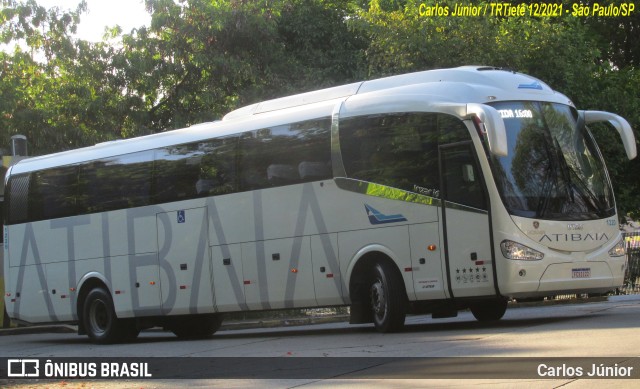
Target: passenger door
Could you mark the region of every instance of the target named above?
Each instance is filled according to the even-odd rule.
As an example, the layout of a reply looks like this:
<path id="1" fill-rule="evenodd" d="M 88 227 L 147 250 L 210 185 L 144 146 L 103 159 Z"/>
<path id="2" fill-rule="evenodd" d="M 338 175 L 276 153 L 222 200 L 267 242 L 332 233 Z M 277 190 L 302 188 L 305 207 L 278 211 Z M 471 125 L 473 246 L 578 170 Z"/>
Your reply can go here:
<path id="1" fill-rule="evenodd" d="M 490 227 L 489 205 L 484 181 L 478 165 L 471 141 L 440 145 L 441 190 L 442 200 L 442 234 L 445 251 L 445 261 L 451 297 L 464 297 L 496 295 Z"/>

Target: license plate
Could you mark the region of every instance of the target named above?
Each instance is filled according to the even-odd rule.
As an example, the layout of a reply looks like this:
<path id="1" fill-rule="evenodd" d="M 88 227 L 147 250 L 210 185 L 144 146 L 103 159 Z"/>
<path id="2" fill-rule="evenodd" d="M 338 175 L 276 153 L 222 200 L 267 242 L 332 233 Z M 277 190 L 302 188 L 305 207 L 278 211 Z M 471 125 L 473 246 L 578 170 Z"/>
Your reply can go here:
<path id="1" fill-rule="evenodd" d="M 591 276 L 591 269 L 589 268 L 575 268 L 573 269 L 572 270 L 572 278 L 590 278 Z"/>

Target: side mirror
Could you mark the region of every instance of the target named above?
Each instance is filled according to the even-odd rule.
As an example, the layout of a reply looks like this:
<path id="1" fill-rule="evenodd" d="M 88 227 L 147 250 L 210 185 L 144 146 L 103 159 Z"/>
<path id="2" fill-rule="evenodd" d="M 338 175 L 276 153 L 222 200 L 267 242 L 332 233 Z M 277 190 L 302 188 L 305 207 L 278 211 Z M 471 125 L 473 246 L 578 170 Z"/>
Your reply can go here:
<path id="1" fill-rule="evenodd" d="M 488 105 L 473 103 L 466 104 L 466 110 L 467 116 L 474 115 L 478 118 L 480 122 L 481 130 L 486 134 L 490 151 L 494 155 L 503 157 L 508 155 L 508 147 L 505 124 L 502 118 L 496 109 Z"/>
<path id="2" fill-rule="evenodd" d="M 635 139 L 633 131 L 629 123 L 624 118 L 612 113 L 600 111 L 578 111 L 583 118 L 586 124 L 602 122 L 608 122 L 614 126 L 618 132 L 622 140 L 628 159 L 634 159 L 637 155 L 637 151 Z"/>

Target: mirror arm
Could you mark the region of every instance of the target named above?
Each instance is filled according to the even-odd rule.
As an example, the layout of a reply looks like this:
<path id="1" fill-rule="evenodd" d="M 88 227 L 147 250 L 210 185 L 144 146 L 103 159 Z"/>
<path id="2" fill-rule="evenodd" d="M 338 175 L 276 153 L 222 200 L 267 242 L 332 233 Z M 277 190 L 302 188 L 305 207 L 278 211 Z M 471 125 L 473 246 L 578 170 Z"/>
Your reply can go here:
<path id="1" fill-rule="evenodd" d="M 628 121 L 620 116 L 612 113 L 600 111 L 579 111 L 579 113 L 582 117 L 587 125 L 592 123 L 605 122 L 609 122 L 618 132 L 622 140 L 628 159 L 634 159 L 637 155 L 637 148 L 634 133 Z"/>

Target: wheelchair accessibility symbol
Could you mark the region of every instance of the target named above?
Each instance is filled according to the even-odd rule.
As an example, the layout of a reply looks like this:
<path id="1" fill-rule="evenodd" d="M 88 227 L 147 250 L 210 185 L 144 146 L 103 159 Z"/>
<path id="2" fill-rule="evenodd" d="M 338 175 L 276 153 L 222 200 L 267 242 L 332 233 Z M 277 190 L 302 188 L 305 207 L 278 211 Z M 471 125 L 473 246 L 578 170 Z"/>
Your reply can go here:
<path id="1" fill-rule="evenodd" d="M 184 210 L 180 210 L 178 211 L 177 212 L 177 223 L 185 223 L 186 219 L 185 212 Z"/>

